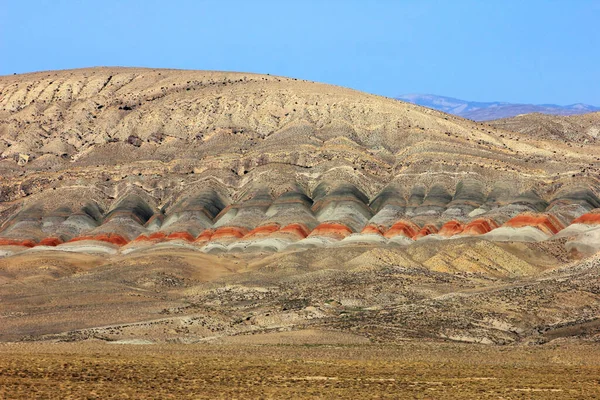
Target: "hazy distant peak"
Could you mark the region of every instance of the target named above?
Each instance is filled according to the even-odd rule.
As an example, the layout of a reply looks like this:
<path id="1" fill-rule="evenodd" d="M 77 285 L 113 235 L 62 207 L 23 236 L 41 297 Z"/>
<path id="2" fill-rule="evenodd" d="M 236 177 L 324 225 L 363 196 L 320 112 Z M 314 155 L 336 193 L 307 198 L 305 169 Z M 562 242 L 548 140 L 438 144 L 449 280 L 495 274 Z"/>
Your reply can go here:
<path id="1" fill-rule="evenodd" d="M 572 115 L 600 111 L 600 107 L 579 103 L 564 106 L 553 104 L 542 104 L 538 105 L 530 104 L 518 104 L 494 101 L 495 102 L 477 102 L 458 99 L 450 97 L 427 94 L 407 94 L 396 97 L 397 99 L 449 113 L 477 121 L 481 121 L 512 117 L 523 114 L 527 114 L 536 112 L 545 114 L 558 115 Z"/>

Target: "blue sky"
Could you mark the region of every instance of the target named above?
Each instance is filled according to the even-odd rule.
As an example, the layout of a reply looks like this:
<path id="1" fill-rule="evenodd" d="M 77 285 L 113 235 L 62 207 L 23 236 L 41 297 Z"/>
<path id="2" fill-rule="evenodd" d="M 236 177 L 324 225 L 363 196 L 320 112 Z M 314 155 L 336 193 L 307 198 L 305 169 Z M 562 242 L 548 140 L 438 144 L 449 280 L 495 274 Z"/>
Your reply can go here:
<path id="1" fill-rule="evenodd" d="M 514 102 L 568 104 L 578 102 L 600 105 L 600 0 L 535 1 L 487 0 L 473 1 L 365 0 L 193 1 L 176 0 L 66 1 L 0 0 L 0 74 L 106 65 L 245 71 L 281 75 L 335 84 L 386 96 L 408 93 L 430 93 L 480 101 L 495 100 Z"/>

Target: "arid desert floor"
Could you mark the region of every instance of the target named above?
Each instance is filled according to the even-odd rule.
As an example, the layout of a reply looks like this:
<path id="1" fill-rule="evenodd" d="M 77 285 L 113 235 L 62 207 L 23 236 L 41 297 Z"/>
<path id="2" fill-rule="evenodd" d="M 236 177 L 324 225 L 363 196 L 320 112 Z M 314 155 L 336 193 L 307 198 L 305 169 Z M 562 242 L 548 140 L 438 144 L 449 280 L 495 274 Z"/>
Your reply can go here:
<path id="1" fill-rule="evenodd" d="M 539 346 L 515 346 L 503 347 L 468 344 L 421 342 L 406 342 L 393 345 L 353 344 L 346 338 L 324 332 L 304 332 L 300 335 L 271 334 L 254 336 L 246 343 L 175 345 L 111 344 L 96 342 L 62 343 L 4 344 L 0 346 L 0 397 L 4 399 L 38 398 L 63 399 L 227 398 L 348 398 L 475 399 L 592 399 L 600 397 L 600 346 L 565 342 Z"/>

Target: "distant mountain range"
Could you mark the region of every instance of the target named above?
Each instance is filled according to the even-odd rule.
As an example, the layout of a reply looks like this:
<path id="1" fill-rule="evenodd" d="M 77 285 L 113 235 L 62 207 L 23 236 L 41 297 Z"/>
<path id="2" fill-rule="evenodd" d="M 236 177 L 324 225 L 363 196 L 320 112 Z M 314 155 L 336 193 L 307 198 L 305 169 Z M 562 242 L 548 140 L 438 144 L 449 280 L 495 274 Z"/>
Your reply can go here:
<path id="1" fill-rule="evenodd" d="M 484 121 L 512 117 L 523 114 L 538 113 L 567 116 L 592 112 L 600 111 L 600 107 L 597 107 L 585 104 L 575 104 L 563 106 L 552 104 L 542 104 L 538 105 L 530 104 L 518 104 L 503 102 L 473 102 L 449 97 L 426 94 L 408 94 L 397 97 L 396 99 L 431 108 L 477 121 Z"/>

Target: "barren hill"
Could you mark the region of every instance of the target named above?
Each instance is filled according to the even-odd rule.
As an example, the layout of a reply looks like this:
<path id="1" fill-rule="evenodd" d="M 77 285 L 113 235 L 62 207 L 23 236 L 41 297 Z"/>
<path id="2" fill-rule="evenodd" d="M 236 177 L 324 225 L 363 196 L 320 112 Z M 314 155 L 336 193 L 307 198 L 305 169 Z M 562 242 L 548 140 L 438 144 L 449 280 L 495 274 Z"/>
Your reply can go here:
<path id="1" fill-rule="evenodd" d="M 5 340 L 45 334 L 111 338 L 123 329 L 158 340 L 189 335 L 192 339 L 262 332 L 277 327 L 294 329 L 314 324 L 331 329 L 361 331 L 366 320 L 380 321 L 363 334 L 381 341 L 410 336 L 504 343 L 540 336 L 540 329 L 568 323 L 578 327 L 598 311 L 587 304 L 598 296 L 585 278 L 596 274 L 594 260 L 582 274 L 571 262 L 600 250 L 600 147 L 592 140 L 584 144 L 560 135 L 533 135 L 501 123 L 482 124 L 421 107 L 338 87 L 282 77 L 241 73 L 119 68 L 95 68 L 0 77 L 0 294 L 3 299 L 0 315 L 10 319 L 0 337 Z M 522 292 L 544 315 L 531 323 L 524 313 L 500 304 Z M 572 269 L 548 279 L 537 276 L 568 264 Z M 557 286 L 574 293 L 562 304 Z M 180 330 L 166 334 L 161 327 L 175 322 Z M 574 284 L 560 286 L 564 277 L 582 277 Z M 391 334 L 385 326 L 414 326 Z M 361 309 L 354 320 L 345 320 L 342 314 Z M 421 322 L 419 315 L 432 311 L 437 317 Z M 552 313 L 552 306 L 561 305 L 560 315 Z M 28 294 L 35 293 L 41 300 L 31 302 Z"/>
<path id="2" fill-rule="evenodd" d="M 595 220 L 584 216 L 598 206 L 598 147 L 574 145 L 570 142 L 505 130 L 389 99 L 332 86 L 278 77 L 238 73 L 114 68 L 97 68 L 2 77 L 0 81 L 0 168 L 4 178 L 0 184 L 0 210 L 4 229 L 0 235 L 5 246 L 77 246 L 96 242 L 137 247 L 171 239 L 200 243 L 206 252 L 242 250 L 252 246 L 264 250 L 301 249 L 335 243 L 410 241 L 432 235 L 437 238 L 485 234 L 487 239 L 541 241 L 553 236 L 577 219 Z"/>
<path id="3" fill-rule="evenodd" d="M 556 116 L 536 113 L 520 115 L 515 117 L 488 121 L 489 124 L 495 127 L 521 133 L 530 137 L 569 143 L 596 143 L 600 134 L 600 112 L 571 116 Z"/>

